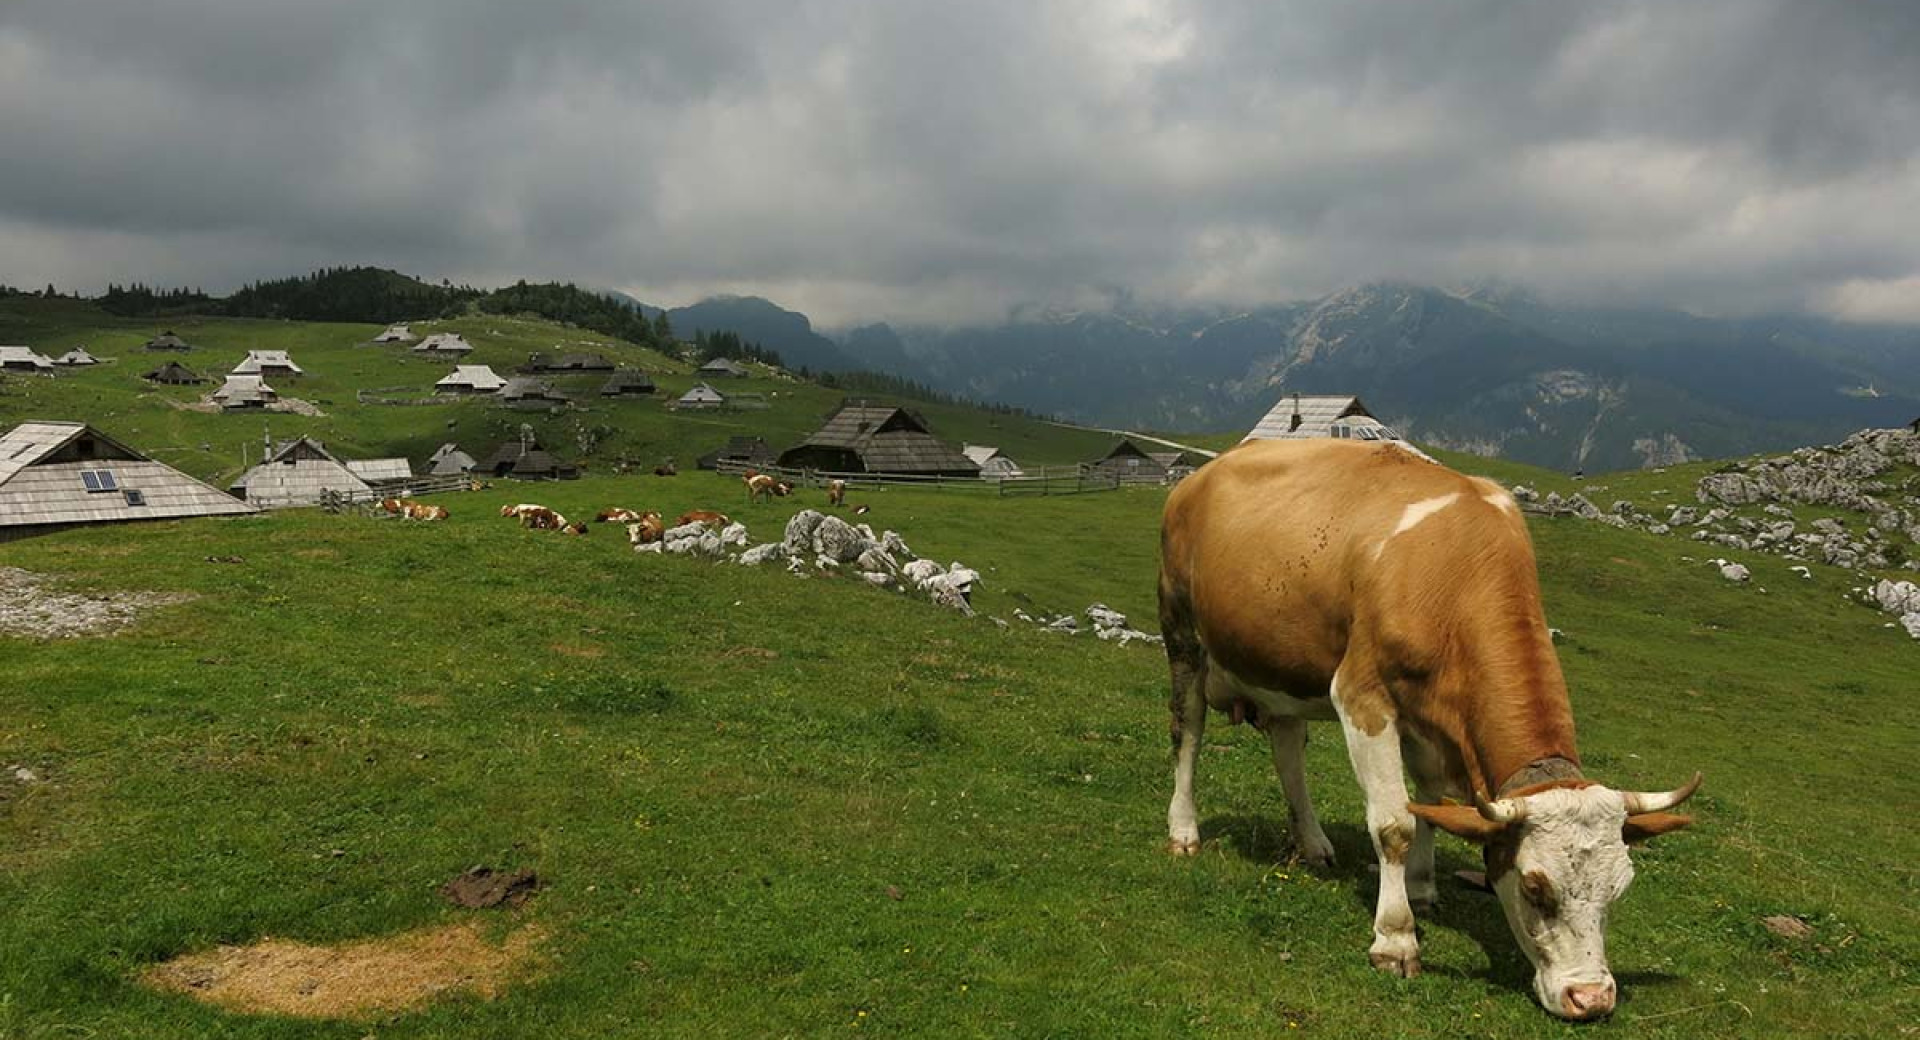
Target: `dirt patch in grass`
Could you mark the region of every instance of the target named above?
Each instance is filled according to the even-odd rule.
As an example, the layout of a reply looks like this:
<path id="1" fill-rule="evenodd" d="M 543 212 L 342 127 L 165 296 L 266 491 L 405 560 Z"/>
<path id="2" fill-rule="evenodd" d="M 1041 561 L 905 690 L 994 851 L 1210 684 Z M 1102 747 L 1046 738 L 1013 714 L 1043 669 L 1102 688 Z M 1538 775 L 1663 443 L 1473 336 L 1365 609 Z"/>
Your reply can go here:
<path id="1" fill-rule="evenodd" d="M 143 613 L 152 608 L 184 602 L 195 598 L 186 593 L 134 592 L 93 593 L 57 591 L 54 578 L 17 568 L 0 567 L 0 635 L 50 639 L 110 634 L 130 625 Z"/>
<path id="2" fill-rule="evenodd" d="M 536 926 L 522 927 L 497 944 L 489 941 L 478 923 L 468 922 L 411 931 L 376 939 L 329 945 L 313 945 L 268 937 L 247 946 L 225 946 L 154 965 L 143 973 L 140 981 L 159 990 L 181 993 L 234 1011 L 279 1014 L 311 1018 L 354 1019 L 409 1010 L 448 993 L 471 993 L 490 1000 L 512 983 L 530 977 L 538 967 L 537 947 L 543 935 Z"/>
<path id="3" fill-rule="evenodd" d="M 605 656 L 606 652 L 604 648 L 590 644 L 553 643 L 548 649 L 563 656 L 590 659 L 597 659 Z"/>

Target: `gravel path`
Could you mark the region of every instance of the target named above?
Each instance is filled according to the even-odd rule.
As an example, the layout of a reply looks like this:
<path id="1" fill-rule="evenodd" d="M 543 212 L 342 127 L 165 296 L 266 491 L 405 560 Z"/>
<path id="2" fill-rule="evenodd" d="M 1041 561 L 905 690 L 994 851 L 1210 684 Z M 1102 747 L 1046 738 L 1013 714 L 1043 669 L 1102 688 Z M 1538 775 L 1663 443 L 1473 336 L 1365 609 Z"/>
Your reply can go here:
<path id="1" fill-rule="evenodd" d="M 0 635 L 44 639 L 69 638 L 110 634 L 131 625 L 145 610 L 182 602 L 195 598 L 190 593 L 118 592 L 103 594 L 65 592 L 54 590 L 55 578 L 16 568 L 0 567 Z"/>

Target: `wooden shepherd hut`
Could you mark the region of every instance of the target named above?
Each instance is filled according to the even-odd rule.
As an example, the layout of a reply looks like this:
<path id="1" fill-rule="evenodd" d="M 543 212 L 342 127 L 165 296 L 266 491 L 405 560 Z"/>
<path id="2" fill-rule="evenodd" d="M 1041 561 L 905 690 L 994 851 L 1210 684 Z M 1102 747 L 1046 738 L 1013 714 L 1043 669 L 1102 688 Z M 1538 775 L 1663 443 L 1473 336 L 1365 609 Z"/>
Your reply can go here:
<path id="1" fill-rule="evenodd" d="M 720 462 L 731 462 L 757 467 L 763 467 L 777 464 L 778 456 L 763 438 L 756 436 L 734 435 L 721 447 L 699 457 L 696 461 L 697 468 L 704 470 L 715 470 Z"/>
<path id="2" fill-rule="evenodd" d="M 169 351 L 184 352 L 192 350 L 192 346 L 177 335 L 171 330 L 167 330 L 147 341 L 143 348 L 150 351 Z"/>
<path id="3" fill-rule="evenodd" d="M 646 372 L 638 369 L 622 368 L 614 372 L 601 387 L 600 394 L 605 397 L 651 396 L 656 390 L 654 382 Z"/>
<path id="4" fill-rule="evenodd" d="M 390 326 L 373 339 L 374 343 L 403 343 L 412 342 L 416 337 L 412 334 L 408 325 L 403 323 L 398 323 Z"/>
<path id="5" fill-rule="evenodd" d="M 726 404 L 726 396 L 706 383 L 698 383 L 676 399 L 674 407 L 682 410 L 719 408 Z"/>
<path id="6" fill-rule="evenodd" d="M 411 348 L 411 353 L 424 356 L 452 358 L 466 356 L 472 352 L 473 348 L 459 333 L 437 333 L 429 336 Z"/>
<path id="7" fill-rule="evenodd" d="M 293 362 L 286 350 L 249 350 L 245 358 L 232 371 L 232 375 L 289 378 L 304 375 L 304 371 Z"/>
<path id="8" fill-rule="evenodd" d="M 94 356 L 83 346 L 79 346 L 70 350 L 58 358 L 54 359 L 53 364 L 64 367 L 85 367 L 99 364 L 100 360 Z"/>
<path id="9" fill-rule="evenodd" d="M 148 381 L 164 385 L 197 385 L 205 382 L 204 378 L 177 361 L 169 361 L 141 377 Z"/>
<path id="10" fill-rule="evenodd" d="M 540 448 L 536 440 L 524 439 L 505 442 L 486 460 L 475 467 L 475 471 L 489 476 L 527 480 L 576 479 L 579 475 L 578 467 L 561 460 Z"/>
<path id="11" fill-rule="evenodd" d="M 796 446 L 780 454 L 780 466 L 836 472 L 934 476 L 978 477 L 981 468 L 957 449 L 933 436 L 925 421 L 900 407 L 859 403 L 844 404 L 821 429 Z"/>
<path id="12" fill-rule="evenodd" d="M 1024 471 L 1012 458 L 1001 452 L 997 447 L 967 444 L 962 446 L 962 453 L 980 467 L 982 478 L 988 480 L 1000 480 L 1024 476 Z"/>
<path id="13" fill-rule="evenodd" d="M 26 346 L 0 346 L 0 371 L 13 372 L 28 372 L 48 375 L 54 371 L 54 362 Z"/>
<path id="14" fill-rule="evenodd" d="M 255 513 L 255 508 L 160 462 L 151 459 L 86 424 L 74 422 L 28 422 L 0 436 L 0 541 L 87 523 Z"/>
<path id="15" fill-rule="evenodd" d="M 440 446 L 430 458 L 428 463 L 430 476 L 451 476 L 470 472 L 476 468 L 477 462 L 473 457 L 458 448 L 457 443 L 449 442 Z"/>
<path id="16" fill-rule="evenodd" d="M 571 403 L 569 398 L 544 381 L 528 376 L 516 376 L 506 381 L 496 396 L 509 407 L 526 410 L 543 410 L 566 406 Z"/>
<path id="17" fill-rule="evenodd" d="M 1283 396 L 1243 440 L 1335 438 L 1339 439 L 1400 440 L 1399 434 L 1371 414 L 1356 395 L 1304 395 L 1296 393 Z"/>
<path id="18" fill-rule="evenodd" d="M 732 359 L 720 357 L 709 360 L 698 368 L 698 374 L 709 377 L 746 378 L 751 374 L 746 366 Z"/>
<path id="19" fill-rule="evenodd" d="M 452 373 L 436 382 L 434 391 L 439 394 L 460 394 L 465 395 L 494 393 L 504 388 L 508 382 L 492 370 L 490 366 L 480 365 L 457 365 Z"/>
<path id="20" fill-rule="evenodd" d="M 305 436 L 277 445 L 265 461 L 247 470 L 229 486 L 229 494 L 264 508 L 319 505 L 324 492 L 335 492 L 363 500 L 375 498 L 383 487 L 403 484 L 412 478 L 411 466 L 405 458 L 343 461 L 329 452 L 321 442 Z"/>
<path id="21" fill-rule="evenodd" d="M 278 400 L 278 393 L 259 376 L 243 375 L 229 375 L 221 387 L 210 395 L 211 400 L 226 410 L 264 408 Z"/>

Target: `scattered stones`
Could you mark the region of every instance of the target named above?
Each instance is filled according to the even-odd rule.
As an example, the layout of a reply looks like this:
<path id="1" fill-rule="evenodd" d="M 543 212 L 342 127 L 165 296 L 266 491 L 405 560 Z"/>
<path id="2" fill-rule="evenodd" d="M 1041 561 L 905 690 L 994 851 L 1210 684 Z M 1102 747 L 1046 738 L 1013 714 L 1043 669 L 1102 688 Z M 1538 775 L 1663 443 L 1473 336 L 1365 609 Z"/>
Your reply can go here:
<path id="1" fill-rule="evenodd" d="M 719 540 L 723 546 L 734 546 L 743 547 L 747 545 L 748 539 L 748 533 L 745 524 L 735 522 L 728 525 L 719 533 Z"/>
<path id="2" fill-rule="evenodd" d="M 756 566 L 787 557 L 785 542 L 771 542 L 747 549 L 738 556 L 736 562 L 745 566 Z"/>
<path id="3" fill-rule="evenodd" d="M 1750 581 L 1751 575 L 1749 569 L 1741 564 L 1721 559 L 1715 559 L 1708 562 L 1717 567 L 1722 577 L 1729 581 L 1737 583 L 1745 583 Z"/>
<path id="4" fill-rule="evenodd" d="M 13 766 L 11 770 L 11 775 L 16 782 L 23 784 L 35 784 L 41 782 L 40 776 L 31 768 L 24 766 Z"/>
<path id="5" fill-rule="evenodd" d="M 1086 617 L 1092 622 L 1096 636 L 1103 640 L 1117 640 L 1123 645 L 1137 640 L 1158 644 L 1163 642 L 1161 637 L 1140 631 L 1131 627 L 1126 616 L 1102 604 L 1096 603 L 1088 607 L 1085 612 Z"/>
<path id="6" fill-rule="evenodd" d="M 52 586 L 56 579 L 17 568 L 0 567 L 0 635 L 44 639 L 58 639 L 111 634 L 132 624 L 143 613 L 153 608 L 189 601 L 195 597 L 186 593 L 118 592 L 102 594 L 58 592 Z"/>

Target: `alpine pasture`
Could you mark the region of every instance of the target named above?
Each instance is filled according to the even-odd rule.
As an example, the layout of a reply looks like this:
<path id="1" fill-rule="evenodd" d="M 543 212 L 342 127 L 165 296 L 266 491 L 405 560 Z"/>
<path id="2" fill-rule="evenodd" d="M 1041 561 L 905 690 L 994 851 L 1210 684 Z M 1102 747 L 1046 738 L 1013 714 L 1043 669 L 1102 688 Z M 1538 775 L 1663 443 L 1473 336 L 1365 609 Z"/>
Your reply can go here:
<path id="1" fill-rule="evenodd" d="M 223 487 L 263 436 L 314 435 L 346 454 L 423 456 L 448 439 L 479 455 L 529 422 L 563 456 L 597 439 L 584 480 L 434 496 L 453 516 L 433 525 L 295 509 L 256 517 L 82 528 L 0 545 L 0 561 L 86 590 L 190 593 L 113 637 L 0 642 L 0 1036 L 1325 1036 L 1900 1036 L 1920 1020 L 1920 882 L 1915 877 L 1914 644 L 1845 594 L 1856 577 L 1816 565 L 1811 582 L 1760 556 L 1750 585 L 1725 583 L 1690 542 L 1572 521 L 1533 521 L 1549 622 L 1558 628 L 1588 774 L 1622 786 L 1656 787 L 1704 770 L 1694 827 L 1635 851 L 1638 880 L 1616 908 L 1608 946 L 1623 1002 L 1605 1024 L 1564 1026 L 1541 1012 L 1496 901 L 1451 880 L 1479 856 L 1441 835 L 1442 903 L 1421 922 L 1425 975 L 1405 981 L 1371 971 L 1366 956 L 1374 884 L 1360 798 L 1337 731 L 1312 732 L 1307 776 L 1340 863 L 1318 872 L 1292 862 L 1284 805 L 1260 734 L 1214 720 L 1199 770 L 1200 857 L 1167 856 L 1167 675 L 1161 652 L 970 618 L 851 580 L 634 553 L 613 524 L 578 539 L 519 529 L 498 507 L 533 500 L 579 517 L 607 507 L 726 510 L 764 542 L 821 492 L 749 506 L 739 480 L 691 471 L 692 458 L 737 432 L 791 444 L 842 394 L 768 375 L 740 382 L 768 396 L 766 411 L 672 414 L 660 405 L 696 381 L 689 365 L 545 322 L 487 317 L 446 321 L 502 374 L 532 351 L 585 341 L 656 376 L 662 395 L 555 416 L 514 414 L 472 400 L 414 407 L 357 405 L 356 388 L 430 385 L 451 366 L 361 344 L 380 327 L 207 320 L 175 327 L 201 348 L 181 360 L 212 376 L 252 349 L 287 349 L 311 375 L 280 392 L 316 403 L 326 416 L 211 414 L 177 408 L 207 388 L 151 389 L 138 381 L 154 322 L 118 322 L 75 305 L 8 303 L 0 340 L 118 359 L 80 374 L 0 384 L 0 419 L 79 418 Z M 981 615 L 1073 611 L 1104 601 L 1151 630 L 1161 489 L 1048 498 L 898 488 L 849 494 L 924 556 L 977 568 Z M 474 920 L 498 939 L 537 927 L 538 958 L 490 999 L 456 992 L 412 1010 L 347 1021 L 238 1013 L 140 984 L 141 973 L 170 958 L 265 938 L 343 944 Z M 1096 458 L 1111 439 L 957 407 L 925 408 L 938 434 L 999 445 L 1026 464 Z M 460 910 L 437 889 L 473 865 L 537 871 L 544 887 L 516 910 Z M 1558 488 L 1551 473 L 1449 455 L 1466 470 Z M 681 462 L 677 478 L 610 472 L 619 457 Z M 1811 934 L 1790 939 L 1762 921 L 1796 916 Z"/>

